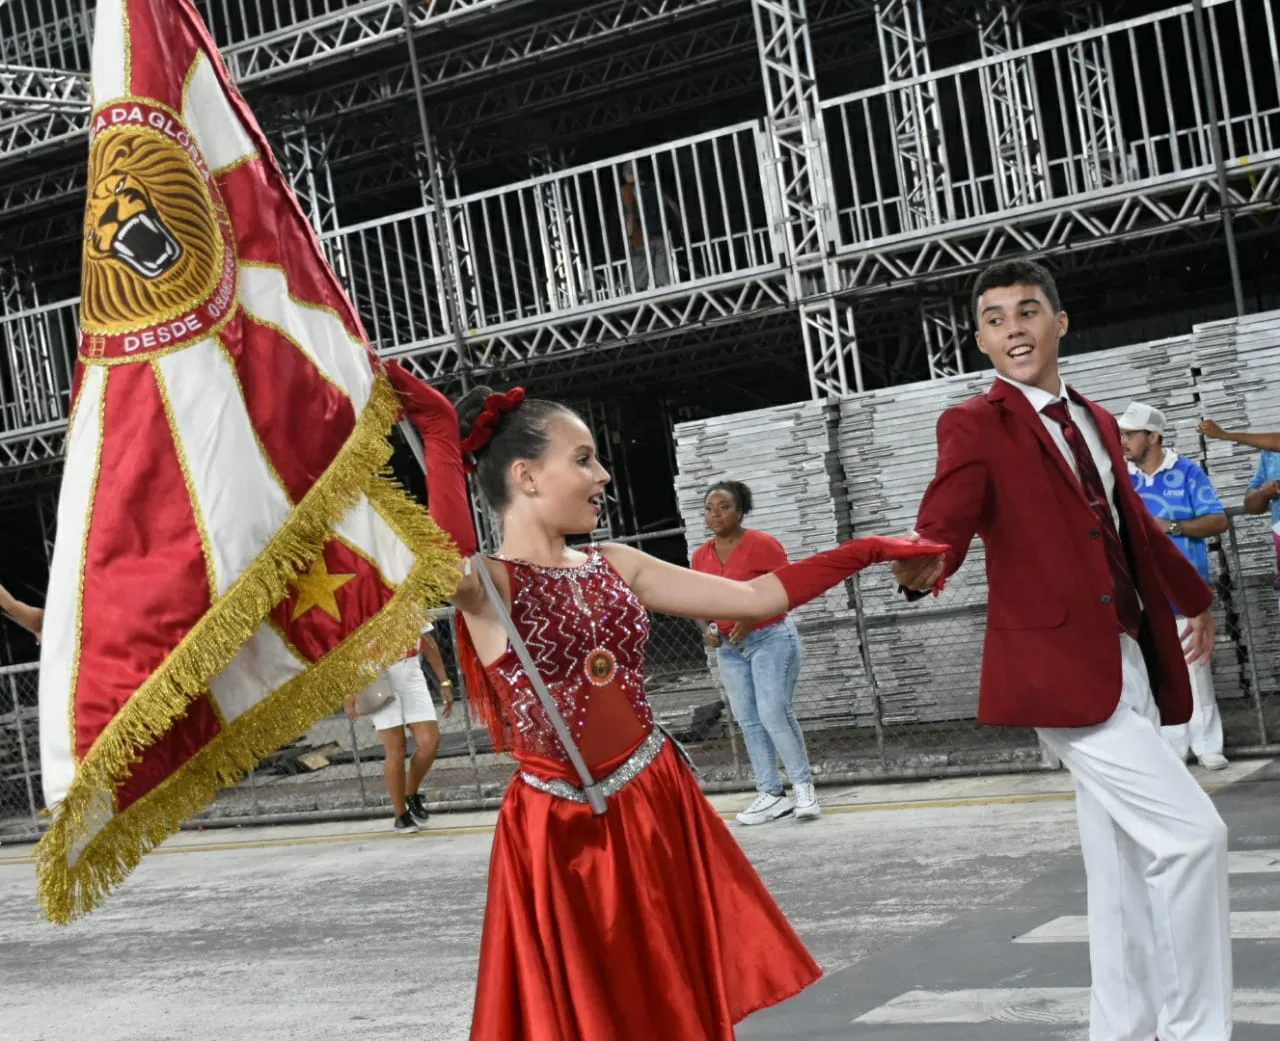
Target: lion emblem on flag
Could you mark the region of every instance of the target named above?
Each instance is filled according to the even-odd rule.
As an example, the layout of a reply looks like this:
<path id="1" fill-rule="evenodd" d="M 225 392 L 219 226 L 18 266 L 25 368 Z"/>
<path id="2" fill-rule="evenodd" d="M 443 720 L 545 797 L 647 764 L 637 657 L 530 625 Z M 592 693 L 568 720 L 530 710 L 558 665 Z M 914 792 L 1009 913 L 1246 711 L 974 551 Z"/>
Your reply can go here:
<path id="1" fill-rule="evenodd" d="M 200 305 L 214 293 L 222 273 L 223 237 L 204 178 L 184 150 L 171 140 L 143 129 L 125 128 L 96 137 L 90 155 L 84 242 L 82 317 L 85 327 L 99 332 L 115 332 L 172 318 Z"/>

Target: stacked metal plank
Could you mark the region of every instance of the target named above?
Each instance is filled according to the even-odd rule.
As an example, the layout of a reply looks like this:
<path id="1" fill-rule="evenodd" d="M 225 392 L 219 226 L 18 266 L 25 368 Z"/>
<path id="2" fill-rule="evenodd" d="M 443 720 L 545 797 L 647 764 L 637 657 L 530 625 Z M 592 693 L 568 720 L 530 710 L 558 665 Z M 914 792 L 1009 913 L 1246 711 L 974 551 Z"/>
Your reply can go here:
<path id="1" fill-rule="evenodd" d="M 1229 431 L 1280 432 L 1280 312 L 1275 311 L 1205 325 L 1195 329 L 1194 344 L 1200 414 L 1212 418 Z M 1275 589 L 1276 559 L 1268 516 L 1236 518 L 1236 533 L 1243 573 L 1235 578 L 1235 597 L 1243 602 L 1254 638 L 1253 657 L 1262 691 L 1280 690 L 1280 616 Z M 1258 467 L 1258 451 L 1219 441 L 1208 441 L 1206 463 L 1224 503 L 1239 504 Z M 1228 648 L 1223 648 L 1215 660 L 1215 678 L 1221 681 L 1224 671 L 1222 659 L 1229 656 L 1237 677 L 1241 672 Z"/>
<path id="2" fill-rule="evenodd" d="M 984 566 L 980 543 L 971 551 L 969 563 L 957 574 L 942 597 L 907 606 L 887 568 L 870 571 L 859 577 L 868 624 L 867 633 L 869 652 L 882 704 L 883 722 L 888 725 L 974 717 L 976 713 L 976 696 L 985 596 Z M 936 459 L 934 428 L 939 413 L 987 387 L 990 379 L 984 375 L 882 390 L 845 400 L 841 406 L 838 445 L 847 480 L 847 492 L 854 534 L 897 534 L 912 530 L 919 500 L 934 471 Z"/>
<path id="3" fill-rule="evenodd" d="M 739 479 L 751 486 L 755 507 L 746 524 L 777 537 L 793 560 L 833 546 L 849 535 L 850 529 L 834 432 L 838 415 L 835 407 L 806 402 L 676 425 L 675 434 L 678 471 L 677 492 L 691 552 L 709 535 L 703 517 L 703 498 L 709 485 L 720 479 Z M 805 658 L 796 698 L 797 715 L 808 725 L 870 720 L 870 707 L 847 590 L 839 587 L 796 612 L 795 619 L 803 637 Z"/>

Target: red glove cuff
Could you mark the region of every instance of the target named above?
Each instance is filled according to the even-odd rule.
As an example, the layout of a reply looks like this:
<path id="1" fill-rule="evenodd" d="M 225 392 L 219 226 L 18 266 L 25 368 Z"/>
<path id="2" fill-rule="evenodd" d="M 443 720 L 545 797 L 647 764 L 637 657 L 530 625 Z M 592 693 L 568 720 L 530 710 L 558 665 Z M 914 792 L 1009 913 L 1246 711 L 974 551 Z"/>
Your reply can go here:
<path id="1" fill-rule="evenodd" d="M 428 490 L 428 511 L 433 519 L 454 541 L 461 554 L 471 557 L 477 550 L 477 540 L 460 444 L 459 420 L 453 405 L 442 393 L 413 376 L 395 360 L 384 363 L 388 378 L 399 395 L 406 416 L 422 438 Z"/>
<path id="2" fill-rule="evenodd" d="M 914 557 L 939 555 L 946 552 L 946 547 L 935 543 L 880 536 L 866 536 L 847 541 L 837 547 L 784 566 L 774 572 L 787 593 L 789 608 L 793 609 L 817 597 L 864 568 L 873 564 Z"/>

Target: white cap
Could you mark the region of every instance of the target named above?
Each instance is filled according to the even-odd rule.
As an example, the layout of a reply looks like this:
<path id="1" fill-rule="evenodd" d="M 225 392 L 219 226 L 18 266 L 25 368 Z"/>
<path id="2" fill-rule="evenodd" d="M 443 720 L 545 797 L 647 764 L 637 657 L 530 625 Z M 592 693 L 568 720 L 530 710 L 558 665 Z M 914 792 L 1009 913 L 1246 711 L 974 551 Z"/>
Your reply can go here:
<path id="1" fill-rule="evenodd" d="M 1118 419 L 1119 428 L 1125 432 L 1143 431 L 1163 434 L 1166 424 L 1166 419 L 1164 413 L 1153 407 L 1137 402 L 1132 402 Z"/>

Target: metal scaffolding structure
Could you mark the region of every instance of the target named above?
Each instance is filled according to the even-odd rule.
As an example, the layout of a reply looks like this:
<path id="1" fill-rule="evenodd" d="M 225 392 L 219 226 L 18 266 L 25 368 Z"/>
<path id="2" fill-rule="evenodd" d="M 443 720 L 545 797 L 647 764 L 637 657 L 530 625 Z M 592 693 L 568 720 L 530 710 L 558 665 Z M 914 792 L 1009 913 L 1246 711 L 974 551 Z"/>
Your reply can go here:
<path id="1" fill-rule="evenodd" d="M 992 0 L 978 12 L 978 33 L 980 53 L 985 58 L 1001 59 L 984 66 L 981 79 L 984 97 L 990 108 L 990 133 L 988 144 L 996 177 L 995 186 L 1002 207 L 1013 209 L 1043 201 L 1046 197 L 1048 174 L 1043 147 L 1043 130 L 1039 123 L 1040 107 L 1032 62 L 1024 55 L 1009 56 L 1025 47 L 1022 21 L 1023 3 L 998 3 Z"/>
<path id="2" fill-rule="evenodd" d="M 834 233 L 824 130 L 821 120 L 808 17 L 804 0 L 752 0 L 766 102 L 767 158 L 781 210 L 777 218 L 783 230 L 784 258 L 789 269 L 788 296 L 798 306 L 813 397 L 838 395 L 863 386 L 852 310 L 834 295 L 836 276 L 831 249 Z"/>
<path id="3" fill-rule="evenodd" d="M 820 399 L 961 372 L 971 331 L 964 286 L 975 270 L 997 258 L 1040 254 L 1076 281 L 1125 265 L 1208 265 L 1223 245 L 1222 212 L 1245 248 L 1280 224 L 1280 90 L 1276 14 L 1268 0 L 1204 0 L 1206 38 L 1183 1 L 969 0 L 943 6 L 915 0 L 435 0 L 198 0 L 201 9 L 379 350 L 440 385 L 515 380 L 576 398 L 634 394 L 637 381 L 661 386 L 664 400 L 694 404 L 701 380 L 738 378 L 747 396 L 794 393 Z M 4 365 L 0 481 L 21 484 L 56 463 L 69 398 L 83 207 L 88 38 L 81 0 L 13 0 L 0 10 L 0 259 L 21 260 L 40 297 L 19 296 L 13 274 L 0 281 Z M 668 201 L 628 218 L 623 203 L 628 168 Z"/>

